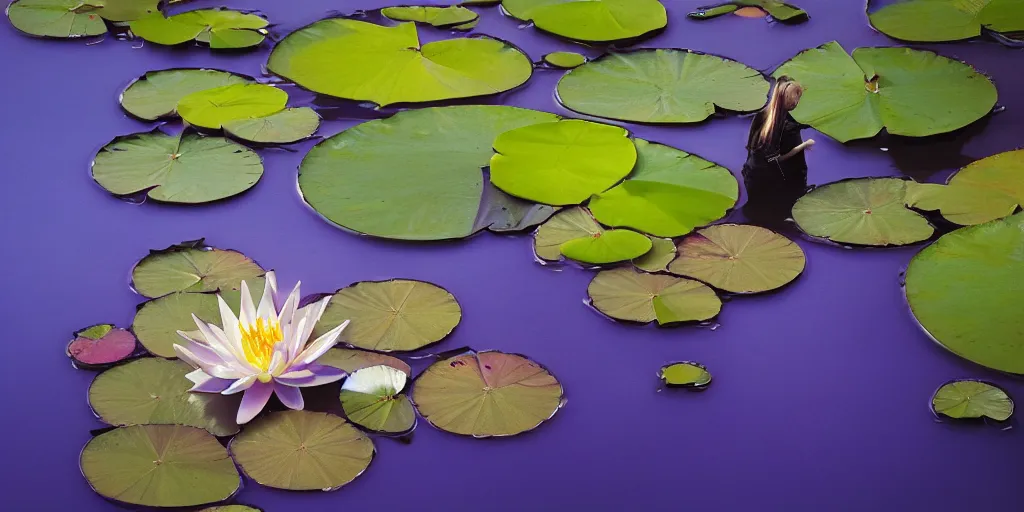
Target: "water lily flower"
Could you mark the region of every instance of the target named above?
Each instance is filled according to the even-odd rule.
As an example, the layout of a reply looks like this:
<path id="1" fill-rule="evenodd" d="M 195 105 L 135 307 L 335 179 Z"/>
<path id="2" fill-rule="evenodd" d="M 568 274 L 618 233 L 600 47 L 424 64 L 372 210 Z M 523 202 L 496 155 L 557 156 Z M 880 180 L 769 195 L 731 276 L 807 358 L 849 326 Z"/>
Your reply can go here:
<path id="1" fill-rule="evenodd" d="M 194 385 L 189 391 L 225 394 L 244 393 L 236 420 L 240 424 L 249 422 L 264 408 L 272 394 L 276 394 L 282 403 L 289 408 L 299 410 L 305 405 L 299 388 L 320 385 L 338 381 L 346 375 L 343 370 L 315 363 L 317 359 L 337 343 L 339 335 L 349 322 L 345 322 L 325 333 L 311 343 L 306 343 L 327 305 L 330 296 L 299 309 L 300 283 L 296 285 L 279 310 L 275 307 L 276 279 L 272 271 L 265 274 L 266 285 L 258 307 L 254 305 L 246 281 L 241 283 L 240 316 L 236 316 L 218 293 L 219 306 L 223 328 L 205 322 L 193 315 L 200 336 L 193 337 L 182 331 L 177 331 L 186 343 L 173 345 L 179 357 L 197 369 L 186 376 Z"/>

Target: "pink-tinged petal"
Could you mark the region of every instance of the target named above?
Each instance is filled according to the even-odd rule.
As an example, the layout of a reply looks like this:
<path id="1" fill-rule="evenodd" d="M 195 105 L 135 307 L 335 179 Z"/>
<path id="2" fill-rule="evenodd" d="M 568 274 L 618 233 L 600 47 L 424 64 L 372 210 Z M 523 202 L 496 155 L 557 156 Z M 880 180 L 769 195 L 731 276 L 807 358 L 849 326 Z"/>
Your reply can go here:
<path id="1" fill-rule="evenodd" d="M 256 309 L 252 299 L 251 293 L 246 282 L 242 280 L 241 285 L 241 302 L 239 320 L 241 323 L 247 326 L 252 325 L 256 319 Z"/>
<path id="2" fill-rule="evenodd" d="M 287 350 L 288 362 L 292 362 L 296 359 L 304 344 L 304 340 L 298 337 L 300 332 L 304 329 L 307 320 L 305 317 L 301 317 L 293 330 L 290 338 L 285 338 Z"/>
<path id="3" fill-rule="evenodd" d="M 192 316 L 194 321 L 206 342 L 205 345 L 218 354 L 224 361 L 230 361 L 239 357 L 232 352 L 230 343 L 224 331 L 215 325 L 206 323 L 194 314 Z"/>
<path id="4" fill-rule="evenodd" d="M 274 387 L 275 392 L 282 403 L 287 407 L 294 410 L 302 410 L 304 406 L 304 401 L 300 390 L 296 387 L 292 387 L 279 383 L 275 382 Z"/>
<path id="5" fill-rule="evenodd" d="M 274 295 L 276 292 L 276 278 L 273 271 L 266 273 L 266 282 L 263 294 L 256 311 L 256 318 L 262 318 L 264 321 L 272 324 L 278 320 L 276 308 L 274 301 Z"/>
<path id="6" fill-rule="evenodd" d="M 242 354 L 241 339 L 241 335 L 238 319 L 228 305 L 220 295 L 218 295 L 218 303 L 222 321 L 224 336 L 233 353 L 238 354 Z"/>
<path id="7" fill-rule="evenodd" d="M 179 357 L 192 365 L 201 369 L 207 374 L 214 377 L 233 380 L 240 379 L 246 375 L 227 366 L 208 364 L 184 346 L 175 344 L 173 348 Z"/>
<path id="8" fill-rule="evenodd" d="M 306 345 L 316 325 L 319 321 L 326 309 L 331 298 L 332 297 L 328 296 L 313 304 L 307 306 L 308 310 L 306 317 L 306 322 L 304 328 L 299 334 L 299 349 Z"/>
<path id="9" fill-rule="evenodd" d="M 298 355 L 295 361 L 298 363 L 303 363 L 307 364 L 311 363 L 317 359 L 337 343 L 339 335 L 346 326 L 350 323 L 347 319 L 346 321 L 321 336 L 307 347 L 303 352 Z"/>
<path id="10" fill-rule="evenodd" d="M 268 367 L 267 372 L 272 375 L 277 375 L 285 371 L 288 365 L 287 355 L 285 352 L 285 344 L 282 342 L 278 342 L 275 346 Z"/>
<path id="11" fill-rule="evenodd" d="M 276 381 L 286 385 L 298 387 L 312 387 L 335 382 L 346 376 L 346 372 L 337 368 L 323 365 L 313 364 L 303 370 L 289 372 L 275 378 Z"/>
<path id="12" fill-rule="evenodd" d="M 236 423 L 241 424 L 247 423 L 251 420 L 265 407 L 271 396 L 274 390 L 274 385 L 271 383 L 256 382 L 254 385 L 245 391 L 236 417 Z"/>
<path id="13" fill-rule="evenodd" d="M 281 310 L 279 318 L 281 323 L 283 338 L 285 340 L 290 340 L 294 339 L 295 323 L 295 315 L 297 306 L 300 300 L 299 291 L 299 285 L 298 283 L 286 300 Z"/>
<path id="14" fill-rule="evenodd" d="M 222 390 L 222 394 L 229 395 L 244 391 L 250 388 L 257 380 L 257 375 L 250 375 L 235 381 L 228 387 Z"/>
<path id="15" fill-rule="evenodd" d="M 189 341 L 184 346 L 194 355 L 208 365 L 226 365 L 226 361 L 218 354 L 205 344 L 191 338 L 185 333 L 181 331 L 177 331 L 180 337 Z"/>
<path id="16" fill-rule="evenodd" d="M 212 377 L 206 374 L 201 370 L 194 370 L 185 376 L 195 385 L 188 391 L 195 392 L 219 393 L 226 389 L 232 384 L 231 380 Z"/>

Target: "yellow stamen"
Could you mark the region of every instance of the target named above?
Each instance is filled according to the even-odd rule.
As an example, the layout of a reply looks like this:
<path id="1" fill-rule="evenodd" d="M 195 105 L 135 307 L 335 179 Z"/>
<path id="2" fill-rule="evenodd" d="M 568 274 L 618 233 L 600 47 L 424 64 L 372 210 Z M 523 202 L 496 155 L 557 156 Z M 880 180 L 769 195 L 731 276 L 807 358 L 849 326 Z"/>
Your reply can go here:
<path id="1" fill-rule="evenodd" d="M 244 355 L 248 362 L 257 368 L 265 372 L 269 369 L 274 347 L 283 337 L 280 323 L 275 321 L 265 321 L 261 318 L 257 318 L 255 323 L 248 326 L 240 322 L 241 342 Z"/>

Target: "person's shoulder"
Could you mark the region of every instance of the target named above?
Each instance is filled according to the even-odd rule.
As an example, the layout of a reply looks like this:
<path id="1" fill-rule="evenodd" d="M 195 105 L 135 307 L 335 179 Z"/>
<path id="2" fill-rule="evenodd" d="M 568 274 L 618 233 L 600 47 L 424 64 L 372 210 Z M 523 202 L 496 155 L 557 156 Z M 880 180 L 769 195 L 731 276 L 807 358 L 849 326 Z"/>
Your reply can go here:
<path id="1" fill-rule="evenodd" d="M 809 127 L 810 126 L 799 122 L 794 118 L 790 112 L 786 112 L 786 127 L 792 129 L 801 130 Z"/>

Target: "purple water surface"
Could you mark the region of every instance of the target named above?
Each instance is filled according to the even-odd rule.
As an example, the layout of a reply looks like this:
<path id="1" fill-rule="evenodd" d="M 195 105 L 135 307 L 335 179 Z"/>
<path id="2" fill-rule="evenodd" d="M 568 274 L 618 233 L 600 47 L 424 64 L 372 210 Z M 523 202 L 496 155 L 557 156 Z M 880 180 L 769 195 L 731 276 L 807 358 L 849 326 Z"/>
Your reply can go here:
<path id="1" fill-rule="evenodd" d="M 115 507 L 91 492 L 78 469 L 78 453 L 99 423 L 84 400 L 92 372 L 74 370 L 63 352 L 74 330 L 104 321 L 127 327 L 140 300 L 128 287 L 129 269 L 147 250 L 201 237 L 216 246 L 238 249 L 277 271 L 283 287 L 301 278 L 305 292 L 330 291 L 355 281 L 404 277 L 433 281 L 452 291 L 464 306 L 464 323 L 437 350 L 466 346 L 524 353 L 551 368 L 567 389 L 568 404 L 553 420 L 526 436 L 484 441 L 449 435 L 422 422 L 411 445 L 377 439 L 378 456 L 364 476 L 335 493 L 288 493 L 247 485 L 237 501 L 275 510 L 335 511 L 386 506 L 423 510 L 925 510 L 1020 510 L 1024 494 L 1024 441 L 1022 429 L 936 423 L 927 406 L 935 388 L 953 378 L 985 378 L 1024 400 L 1024 384 L 960 360 L 928 340 L 910 317 L 899 286 L 899 273 L 919 247 L 852 251 L 799 240 L 809 259 L 805 275 L 779 294 L 731 300 L 724 307 L 718 328 L 655 329 L 618 325 L 595 314 L 582 303 L 591 273 L 571 267 L 559 272 L 534 263 L 528 237 L 483 236 L 446 245 L 395 243 L 347 234 L 321 221 L 296 194 L 296 169 L 309 144 L 294 152 L 263 150 L 267 173 L 252 191 L 228 201 L 198 207 L 131 205 L 112 197 L 91 181 L 87 166 L 95 150 L 115 136 L 149 129 L 121 112 L 116 96 L 129 81 L 150 69 L 205 65 L 258 76 L 269 50 L 226 55 L 198 48 L 171 49 L 121 42 L 45 41 L 24 37 L 3 21 L 0 36 L 4 68 L 0 179 L 4 196 L 0 227 L 5 290 L 2 382 L 7 404 L 2 428 L 3 501 L 5 510 L 106 510 Z M 812 130 L 804 133 L 820 142 L 807 156 L 812 184 L 862 176 L 900 175 L 895 159 L 916 175 L 939 180 L 967 161 L 1015 148 L 1024 141 L 1024 72 L 1021 53 L 990 42 L 925 46 L 950 57 L 965 59 L 994 78 L 1006 109 L 973 131 L 900 149 L 874 142 L 843 146 Z M 868 27 L 862 0 L 797 0 L 812 15 L 809 22 L 795 27 L 729 16 L 705 22 L 690 21 L 684 14 L 707 0 L 668 0 L 669 30 L 639 46 L 689 48 L 726 56 L 768 70 L 803 49 L 836 39 L 846 47 L 896 44 Z M 739 172 L 747 120 L 728 117 L 693 127 L 628 126 L 636 135 L 697 153 Z M 233 7 L 261 9 L 286 32 L 336 10 L 377 7 L 398 1 L 235 1 Z M 546 36 L 487 8 L 476 31 L 514 41 L 536 61 L 552 50 L 576 50 L 595 57 L 600 52 Z M 658 391 L 657 369 L 668 361 L 695 360 L 707 365 L 715 380 L 705 393 Z M 502 103 L 568 114 L 552 97 L 559 71 L 538 70 L 527 86 L 499 98 Z M 328 136 L 356 121 L 325 125 Z M 187 5 L 212 6 L 223 2 L 197 1 Z"/>

